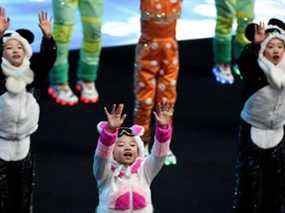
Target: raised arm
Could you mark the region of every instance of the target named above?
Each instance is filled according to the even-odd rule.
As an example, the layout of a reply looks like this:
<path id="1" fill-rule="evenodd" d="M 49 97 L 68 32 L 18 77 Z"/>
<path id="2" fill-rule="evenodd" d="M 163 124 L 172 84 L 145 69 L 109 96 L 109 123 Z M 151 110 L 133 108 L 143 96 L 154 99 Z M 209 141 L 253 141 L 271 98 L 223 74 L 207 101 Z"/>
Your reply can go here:
<path id="1" fill-rule="evenodd" d="M 0 65 L 1 63 L 2 53 L 3 49 L 3 45 L 2 38 L 5 32 L 9 27 L 10 25 L 10 21 L 8 17 L 6 15 L 5 9 L 2 7 L 0 7 L 0 56 L 1 54 L 0 61 Z"/>
<path id="2" fill-rule="evenodd" d="M 1 39 L 2 37 L 7 29 L 8 29 L 10 25 L 10 21 L 8 17 L 6 15 L 5 9 L 2 7 L 0 7 L 0 35 Z"/>
<path id="3" fill-rule="evenodd" d="M 39 85 L 48 77 L 48 73 L 52 67 L 55 62 L 56 58 L 56 52 L 57 48 L 51 32 L 51 20 L 46 12 L 40 12 L 38 16 L 39 20 L 39 26 L 43 34 L 39 54 L 34 55 L 32 59 L 30 60 L 32 61 L 31 65 L 33 70 L 35 74 L 34 87 L 38 88 L 42 87 Z"/>
<path id="4" fill-rule="evenodd" d="M 127 116 L 124 113 L 122 116 L 123 108 L 123 104 L 118 105 L 120 106 L 113 105 L 112 111 L 110 112 L 109 113 L 106 107 L 104 108 L 106 116 L 108 121 L 98 123 L 98 129 L 100 134 L 98 142 L 95 153 L 93 167 L 93 172 L 96 179 L 99 183 L 105 180 L 111 172 L 111 159 L 113 150 L 117 137 L 117 133 L 118 129 L 122 124 Z"/>
<path id="5" fill-rule="evenodd" d="M 262 21 L 258 24 L 254 23 L 249 24 L 246 28 L 245 33 L 246 37 L 252 42 L 246 46 L 245 47 L 242 52 L 238 60 L 238 65 L 241 73 L 245 80 L 247 84 L 251 85 L 251 86 L 256 84 L 257 82 L 258 77 L 263 72 L 259 73 L 260 69 L 257 61 L 260 48 L 260 44 L 263 42 L 266 37 L 265 25 Z"/>
<path id="6" fill-rule="evenodd" d="M 168 103 L 166 102 L 162 102 L 158 105 L 157 110 L 154 114 L 156 121 L 156 126 L 154 142 L 151 152 L 151 153 L 145 161 L 144 166 L 144 172 L 147 180 L 149 184 L 150 184 L 153 179 L 158 173 L 161 169 L 164 163 L 166 157 L 169 151 L 170 143 L 172 135 L 172 119 L 173 113 Z"/>
<path id="7" fill-rule="evenodd" d="M 2 7 L 0 7 L 0 66 L 2 62 L 2 58 L 3 44 L 2 37 L 7 29 L 8 29 L 10 25 L 10 21 L 8 17 L 6 15 L 5 9 Z M 0 95 L 4 92 L 6 91 L 5 84 L 5 78 L 1 71 L 1 67 L 0 69 Z"/>

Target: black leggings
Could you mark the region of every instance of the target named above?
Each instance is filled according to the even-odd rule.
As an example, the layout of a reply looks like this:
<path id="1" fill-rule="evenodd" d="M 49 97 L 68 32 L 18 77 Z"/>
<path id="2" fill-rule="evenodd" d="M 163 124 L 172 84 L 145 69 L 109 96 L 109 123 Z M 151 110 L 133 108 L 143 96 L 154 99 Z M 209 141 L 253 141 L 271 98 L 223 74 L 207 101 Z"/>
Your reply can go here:
<path id="1" fill-rule="evenodd" d="M 16 161 L 12 161 L 8 162 L 0 159 L 0 213 L 32 213 L 32 203 L 33 181 L 33 160 L 30 152 L 27 157 L 22 160 Z"/>

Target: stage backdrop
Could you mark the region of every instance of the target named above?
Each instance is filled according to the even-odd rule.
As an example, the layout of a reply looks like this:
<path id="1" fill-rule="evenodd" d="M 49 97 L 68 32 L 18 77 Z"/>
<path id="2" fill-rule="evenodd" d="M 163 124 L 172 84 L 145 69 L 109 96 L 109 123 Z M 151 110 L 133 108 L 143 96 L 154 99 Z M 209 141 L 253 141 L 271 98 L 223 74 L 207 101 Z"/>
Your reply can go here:
<path id="1" fill-rule="evenodd" d="M 103 28 L 102 26 L 103 45 L 104 47 L 131 44 L 136 43 L 138 38 L 140 29 L 139 20 L 139 0 L 105 0 L 104 7 Z M 212 37 L 214 33 L 215 21 L 215 9 L 214 0 L 183 0 L 183 7 L 182 16 L 178 23 L 177 30 L 177 38 L 180 40 Z M 6 8 L 7 13 L 11 20 L 11 29 L 16 29 L 22 27 L 29 28 L 38 36 L 33 46 L 34 50 L 38 50 L 40 39 L 40 32 L 37 24 L 37 13 L 42 10 L 47 11 L 52 16 L 52 0 L 0 0 L 0 6 Z M 256 21 L 263 20 L 267 22 L 268 18 L 275 17 L 285 20 L 285 0 L 256 0 L 256 5 L 255 9 L 256 15 Z M 72 41 L 71 48 L 74 49 L 79 48 L 82 37 L 79 13 L 77 13 L 76 26 Z M 63 4 L 68 0 L 62 0 Z"/>

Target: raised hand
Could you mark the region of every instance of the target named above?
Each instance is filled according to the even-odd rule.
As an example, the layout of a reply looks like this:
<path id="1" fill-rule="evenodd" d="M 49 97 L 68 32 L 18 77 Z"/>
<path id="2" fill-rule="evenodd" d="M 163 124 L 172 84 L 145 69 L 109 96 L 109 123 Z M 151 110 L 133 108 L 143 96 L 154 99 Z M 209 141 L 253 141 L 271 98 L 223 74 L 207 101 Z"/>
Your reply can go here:
<path id="1" fill-rule="evenodd" d="M 265 26 L 264 22 L 260 22 L 259 25 L 255 25 L 255 29 L 254 42 L 256 43 L 260 43 L 264 40 L 266 36 L 265 31 Z"/>
<path id="2" fill-rule="evenodd" d="M 5 31 L 9 28 L 10 24 L 10 21 L 8 17 L 6 17 L 6 13 L 4 8 L 2 7 L 0 7 L 0 37 L 2 37 Z"/>
<path id="3" fill-rule="evenodd" d="M 173 114 L 173 110 L 169 103 L 167 101 L 163 101 L 159 103 L 157 107 L 156 112 L 154 112 L 155 118 L 158 124 L 158 125 L 162 126 L 166 126 L 171 122 Z"/>
<path id="4" fill-rule="evenodd" d="M 122 125 L 126 117 L 126 114 L 122 114 L 124 106 L 123 104 L 119 104 L 118 107 L 115 103 L 112 107 L 112 111 L 110 112 L 108 111 L 106 107 L 104 107 L 104 110 L 107 117 L 108 123 L 108 128 L 113 132 Z"/>
<path id="5" fill-rule="evenodd" d="M 41 30 L 45 37 L 51 37 L 51 17 L 49 20 L 47 12 L 42 11 L 38 14 L 39 20 L 39 26 Z"/>

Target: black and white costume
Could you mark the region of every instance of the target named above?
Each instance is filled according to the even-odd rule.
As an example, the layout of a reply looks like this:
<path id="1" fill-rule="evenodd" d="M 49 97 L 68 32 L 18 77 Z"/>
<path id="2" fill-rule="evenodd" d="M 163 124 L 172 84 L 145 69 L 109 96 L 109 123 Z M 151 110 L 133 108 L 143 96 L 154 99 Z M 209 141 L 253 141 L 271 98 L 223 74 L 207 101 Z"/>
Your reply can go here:
<path id="1" fill-rule="evenodd" d="M 34 96 L 30 91 L 35 89 L 39 89 L 40 79 L 47 77 L 47 73 L 55 61 L 56 51 L 55 43 L 52 38 L 43 38 L 40 55 L 45 56 L 44 60 L 32 59 L 32 49 L 28 41 L 33 40 L 31 32 L 23 30 L 19 30 L 19 32 L 14 32 L 6 33 L 1 40 L 1 46 L 11 39 L 19 41 L 24 46 L 25 56 L 22 64 L 18 67 L 13 66 L 9 61 L 2 57 L 1 62 L 0 85 L 0 176 L 0 213 L 28 213 L 32 212 L 33 161 L 30 146 L 30 136 L 38 129 L 39 113 L 39 106 Z M 43 69 L 35 69 L 35 62 L 37 66 Z M 24 35 L 31 35 L 27 40 Z M 47 64 L 38 64 L 42 62 Z"/>
<path id="2" fill-rule="evenodd" d="M 285 138 L 284 134 L 285 114 L 285 54 L 279 64 L 275 65 L 265 58 L 263 54 L 267 44 L 271 39 L 276 38 L 280 39 L 285 43 L 285 37 L 281 28 L 269 25 L 266 39 L 260 44 L 251 43 L 245 47 L 238 61 L 239 68 L 245 80 L 244 105 L 241 114 L 239 133 L 238 155 L 236 165 L 234 200 L 233 206 L 234 212 L 247 213 L 285 213 Z"/>

